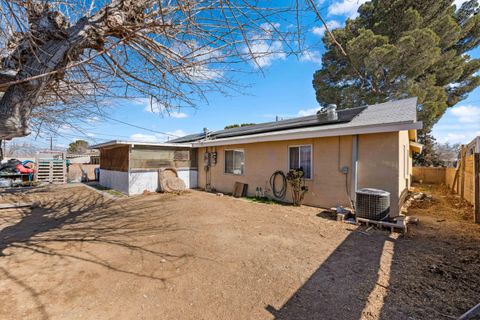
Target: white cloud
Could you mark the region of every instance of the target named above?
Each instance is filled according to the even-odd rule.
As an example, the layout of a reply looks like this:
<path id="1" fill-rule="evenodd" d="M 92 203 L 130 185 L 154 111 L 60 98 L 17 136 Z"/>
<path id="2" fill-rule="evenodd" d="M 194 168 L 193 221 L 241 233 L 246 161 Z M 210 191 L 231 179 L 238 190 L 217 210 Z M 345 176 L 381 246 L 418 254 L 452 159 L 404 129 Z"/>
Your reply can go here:
<path id="1" fill-rule="evenodd" d="M 275 60 L 285 60 L 287 56 L 284 49 L 281 41 L 274 38 L 276 34 L 275 29 L 281 28 L 279 23 L 271 24 L 267 24 L 265 23 L 260 26 L 261 31 L 259 33 L 251 35 L 249 46 L 245 46 L 243 52 L 247 58 L 252 59 L 252 63 L 256 69 L 271 66 Z"/>
<path id="2" fill-rule="evenodd" d="M 313 115 L 317 113 L 317 111 L 321 108 L 311 108 L 309 109 L 304 109 L 300 110 L 297 114 L 297 116 L 301 117 L 306 116 Z"/>
<path id="3" fill-rule="evenodd" d="M 211 68 L 205 64 L 201 65 L 195 65 L 186 69 L 186 72 L 191 79 L 198 82 L 208 82 L 217 80 L 217 81 L 224 77 L 224 72 L 223 70 Z"/>
<path id="4" fill-rule="evenodd" d="M 369 0 L 341 0 L 341 1 L 331 4 L 328 9 L 328 13 L 329 15 L 333 15 L 346 16 L 350 18 L 354 18 L 358 15 L 357 11 L 360 6 L 364 3 L 368 1 Z"/>
<path id="5" fill-rule="evenodd" d="M 135 103 L 139 105 L 144 107 L 144 111 L 154 113 L 156 113 L 169 116 L 169 117 L 181 119 L 182 118 L 187 118 L 189 115 L 183 112 L 180 112 L 179 108 L 174 108 L 170 107 L 168 108 L 163 104 L 159 101 L 152 99 L 154 100 L 152 100 L 148 98 L 139 98 L 134 100 Z"/>
<path id="6" fill-rule="evenodd" d="M 71 133 L 72 129 L 72 126 L 71 126 L 67 124 L 64 124 L 60 126 L 57 131 L 60 133 Z"/>
<path id="7" fill-rule="evenodd" d="M 314 51 L 306 50 L 300 55 L 299 60 L 303 62 L 312 62 L 316 64 L 321 65 L 322 63 L 322 54 L 318 51 Z"/>
<path id="8" fill-rule="evenodd" d="M 157 133 L 149 134 L 138 133 L 130 135 L 130 140 L 140 142 L 144 142 L 159 143 L 163 142 L 187 135 L 186 131 L 180 130 L 174 130 L 176 131 L 167 132 L 164 134 Z"/>
<path id="9" fill-rule="evenodd" d="M 169 134 L 174 136 L 175 137 L 182 137 L 188 135 L 188 133 L 180 129 L 173 131 L 166 132 Z"/>
<path id="10" fill-rule="evenodd" d="M 93 116 L 91 117 L 86 119 L 87 122 L 90 123 L 95 123 L 100 121 L 100 118 L 97 116 Z"/>
<path id="11" fill-rule="evenodd" d="M 131 135 L 130 138 L 132 141 L 143 142 L 160 142 L 165 140 L 161 139 L 160 138 L 160 137 L 154 134 L 145 134 L 138 133 Z"/>
<path id="12" fill-rule="evenodd" d="M 434 127 L 432 132 L 438 142 L 443 143 L 447 142 L 450 143 L 461 143 L 465 144 L 471 141 L 476 136 L 480 135 L 480 106 L 468 105 L 469 104 L 449 108 L 445 114 Z"/>
<path id="13" fill-rule="evenodd" d="M 470 105 L 467 105 L 463 106 L 454 107 L 450 110 L 449 110 L 452 115 L 457 118 L 460 123 L 480 123 L 480 107 L 478 107 Z"/>
<path id="14" fill-rule="evenodd" d="M 286 60 L 286 54 L 283 50 L 283 47 L 281 41 L 274 41 L 270 43 L 266 41 L 262 40 L 257 40 L 251 44 L 249 50 L 248 48 L 244 49 L 253 57 L 255 67 L 259 67 L 261 68 L 271 66 L 275 60 Z"/>
<path id="15" fill-rule="evenodd" d="M 327 21 L 326 23 L 330 31 L 331 31 L 334 29 L 341 27 L 342 25 L 341 23 L 335 20 L 329 20 L 331 21 Z M 318 27 L 314 27 L 312 30 L 312 33 L 318 36 L 322 37 L 324 34 L 326 30 L 325 26 L 321 25 L 323 26 Z"/>
<path id="16" fill-rule="evenodd" d="M 437 142 L 442 143 L 447 143 L 447 142 L 452 144 L 459 143 L 465 143 L 466 141 L 467 136 L 465 134 L 459 133 L 447 133 L 446 135 L 438 137 L 437 140 Z"/>

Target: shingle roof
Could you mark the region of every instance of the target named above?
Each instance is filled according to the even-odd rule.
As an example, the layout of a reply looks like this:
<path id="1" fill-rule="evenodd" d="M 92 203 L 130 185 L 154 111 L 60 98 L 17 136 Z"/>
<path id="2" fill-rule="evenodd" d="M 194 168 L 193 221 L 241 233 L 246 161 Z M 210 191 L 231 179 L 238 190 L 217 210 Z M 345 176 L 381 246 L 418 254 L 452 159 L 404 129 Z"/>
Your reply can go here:
<path id="1" fill-rule="evenodd" d="M 277 132 L 295 129 L 311 128 L 313 127 L 319 130 L 346 129 L 357 127 L 391 124 L 409 122 L 416 122 L 416 106 L 417 98 L 411 98 L 366 106 L 348 109 L 338 110 L 338 120 L 334 121 L 329 121 L 324 117 L 320 117 L 316 115 L 285 120 L 265 123 L 238 128 L 216 131 L 209 134 L 209 140 L 246 136 L 278 131 Z M 204 139 L 204 133 L 190 135 L 172 140 L 171 143 L 180 143 L 200 141 Z"/>

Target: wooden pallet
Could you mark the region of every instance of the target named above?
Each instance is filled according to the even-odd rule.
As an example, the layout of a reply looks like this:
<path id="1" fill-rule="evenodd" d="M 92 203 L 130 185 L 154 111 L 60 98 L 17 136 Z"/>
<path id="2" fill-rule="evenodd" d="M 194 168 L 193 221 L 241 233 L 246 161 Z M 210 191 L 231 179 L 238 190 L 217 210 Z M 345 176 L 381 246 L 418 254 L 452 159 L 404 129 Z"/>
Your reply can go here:
<path id="1" fill-rule="evenodd" d="M 66 167 L 66 161 L 65 154 L 60 152 L 53 152 L 49 153 L 43 152 L 38 152 L 36 158 L 36 163 L 35 180 L 42 183 L 63 184 L 67 182 Z"/>

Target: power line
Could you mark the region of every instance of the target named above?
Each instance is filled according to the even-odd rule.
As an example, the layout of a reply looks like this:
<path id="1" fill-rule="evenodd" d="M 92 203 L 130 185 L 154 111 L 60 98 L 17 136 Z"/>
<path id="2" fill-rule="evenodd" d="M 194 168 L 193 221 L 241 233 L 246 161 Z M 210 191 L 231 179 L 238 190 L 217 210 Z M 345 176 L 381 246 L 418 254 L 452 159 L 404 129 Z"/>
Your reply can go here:
<path id="1" fill-rule="evenodd" d="M 133 127 L 147 131 L 149 131 L 155 133 L 162 134 L 168 136 L 176 137 L 180 137 L 180 136 L 172 134 L 154 130 L 150 129 L 144 127 L 129 123 L 126 122 L 121 120 L 115 119 L 105 115 L 101 115 L 101 116 L 113 121 L 127 125 Z"/>

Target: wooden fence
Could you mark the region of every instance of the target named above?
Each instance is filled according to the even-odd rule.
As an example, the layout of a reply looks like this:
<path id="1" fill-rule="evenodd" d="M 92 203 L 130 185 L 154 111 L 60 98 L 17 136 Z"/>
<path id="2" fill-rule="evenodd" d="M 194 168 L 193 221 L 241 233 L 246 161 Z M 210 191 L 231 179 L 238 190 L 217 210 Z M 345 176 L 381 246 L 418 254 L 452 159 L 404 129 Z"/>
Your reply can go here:
<path id="1" fill-rule="evenodd" d="M 480 223 L 480 154 L 478 153 L 470 155 L 466 155 L 462 150 L 460 159 L 457 168 L 427 167 L 413 167 L 412 180 L 415 182 L 420 182 L 430 184 L 446 184 L 452 191 L 460 196 L 474 206 L 474 220 L 476 223 Z"/>

